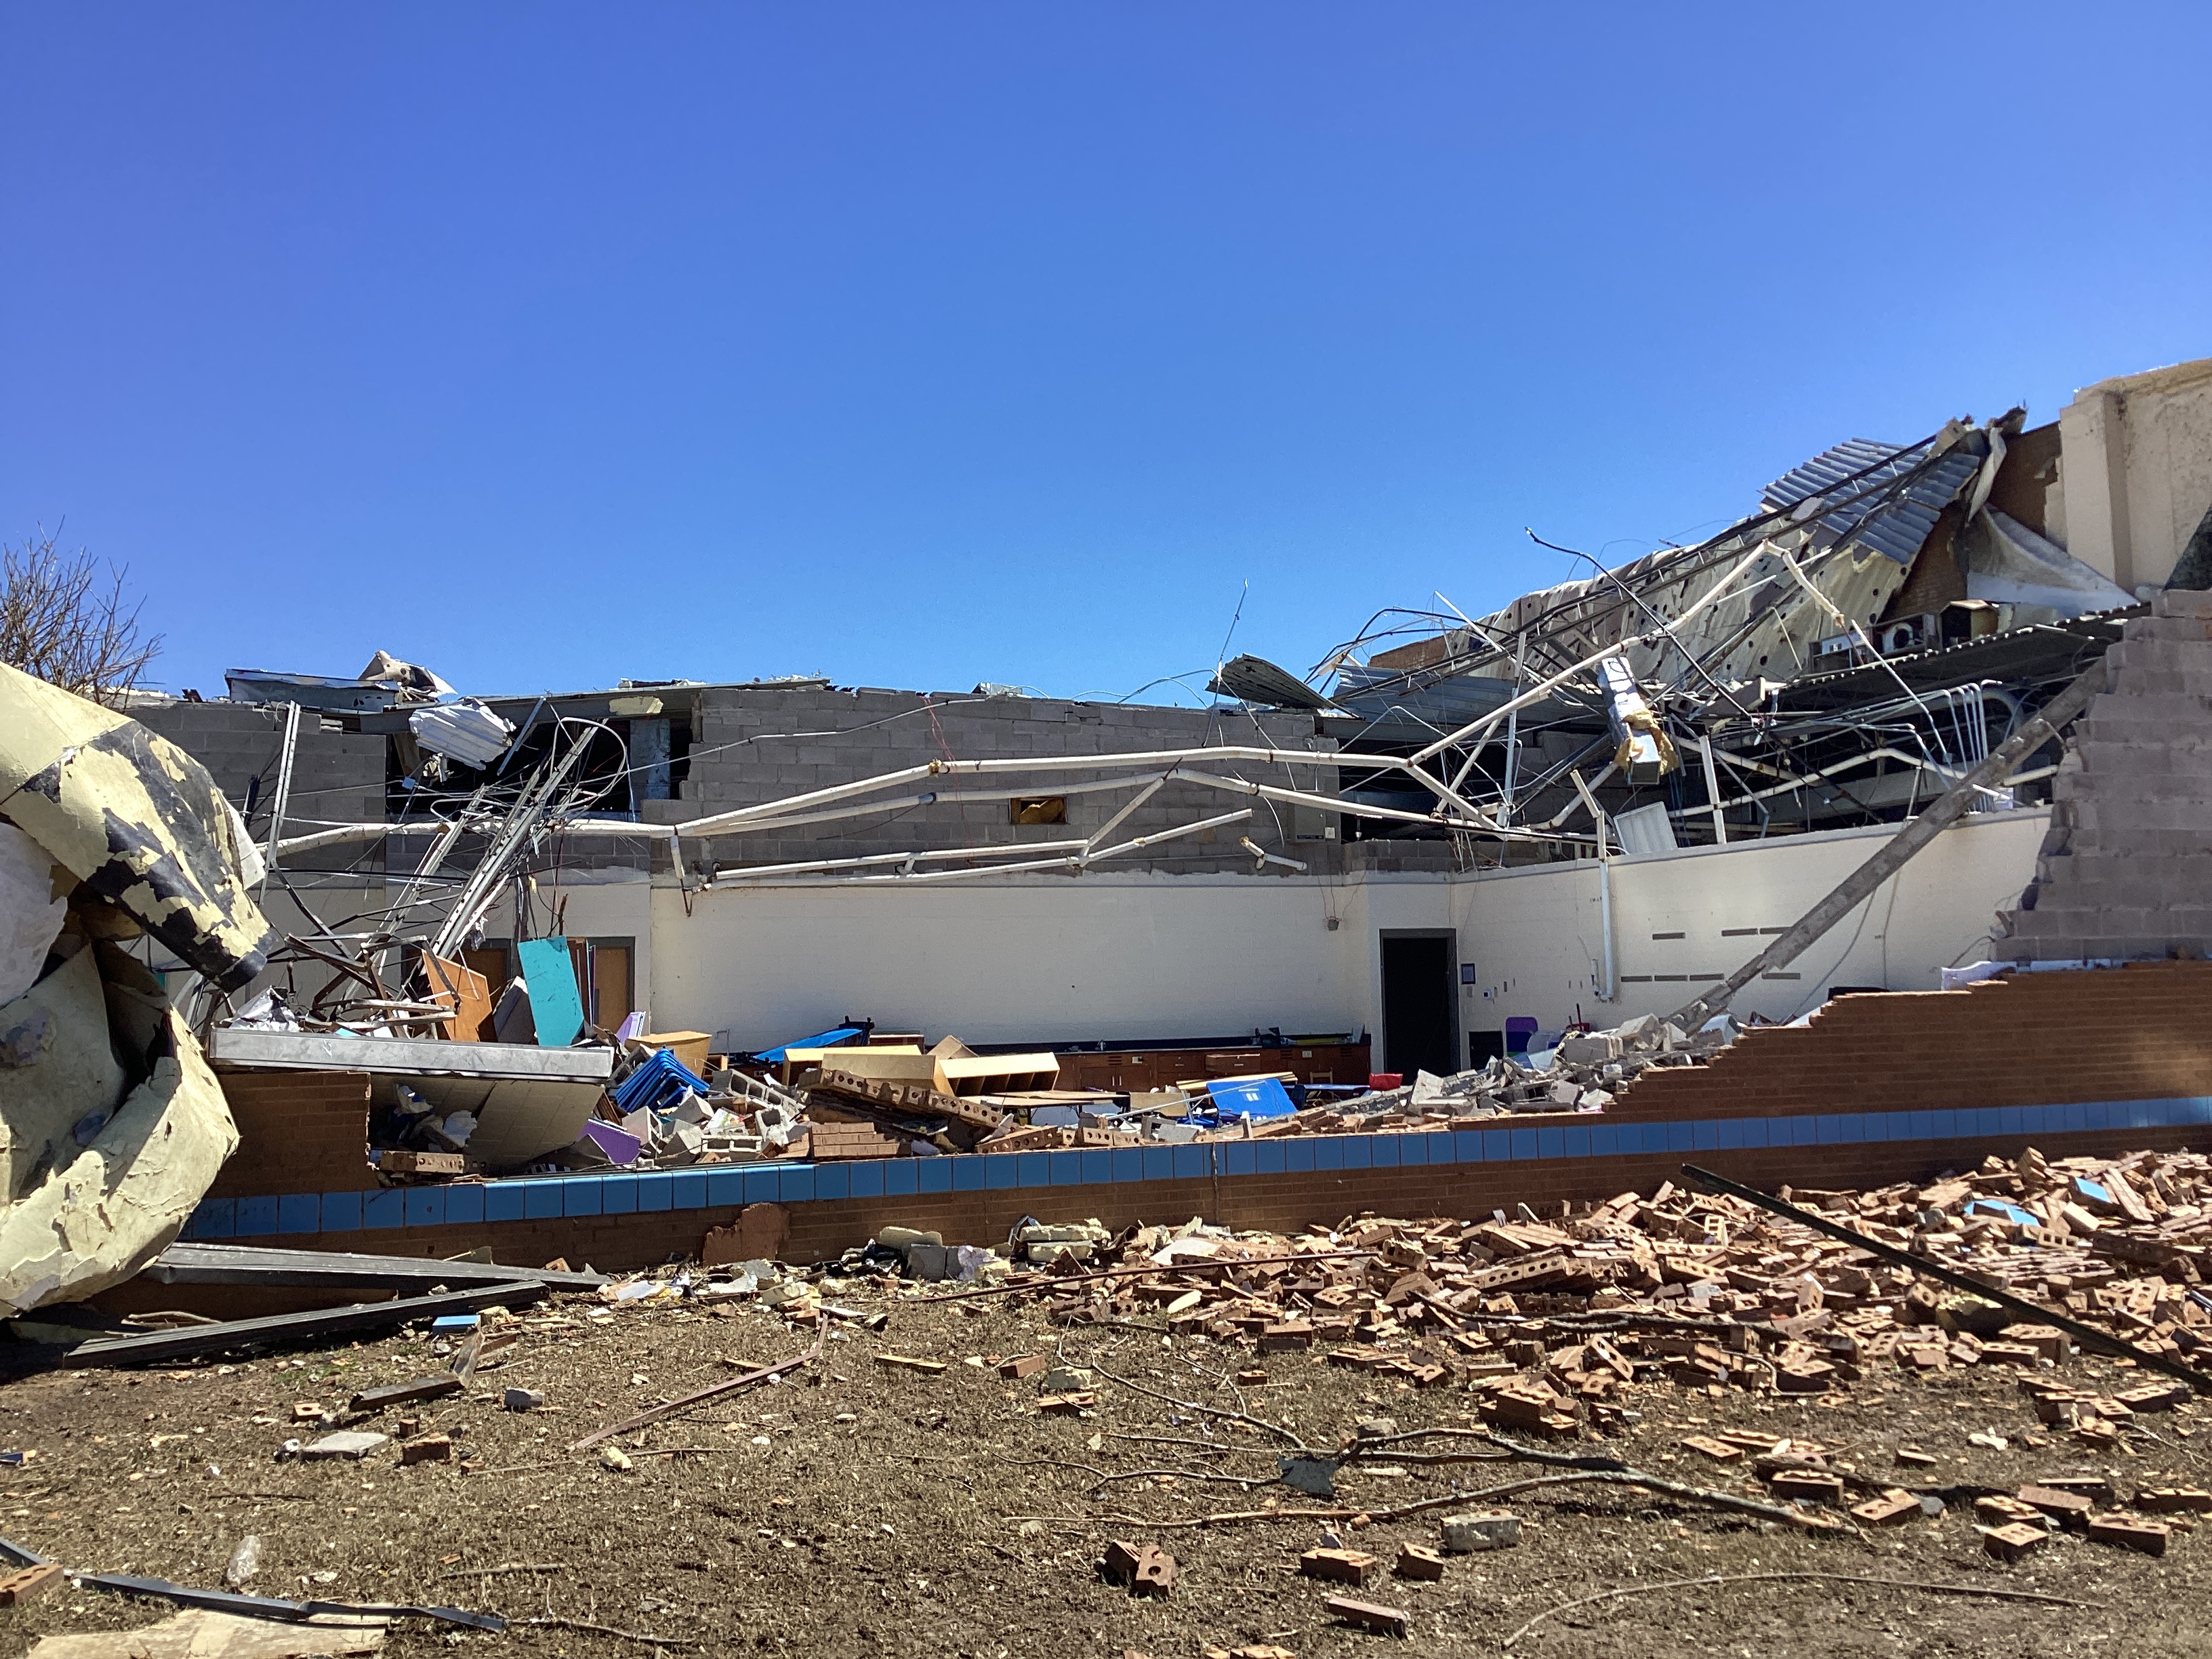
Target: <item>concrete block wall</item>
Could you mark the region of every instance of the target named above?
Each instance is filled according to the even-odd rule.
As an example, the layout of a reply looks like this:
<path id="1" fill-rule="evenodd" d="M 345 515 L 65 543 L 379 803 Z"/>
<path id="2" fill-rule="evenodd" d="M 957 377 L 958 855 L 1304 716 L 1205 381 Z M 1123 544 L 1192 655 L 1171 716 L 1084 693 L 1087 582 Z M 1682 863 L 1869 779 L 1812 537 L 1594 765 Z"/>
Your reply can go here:
<path id="1" fill-rule="evenodd" d="M 249 825 L 257 837 L 265 837 L 268 827 L 267 808 L 275 789 L 283 738 L 283 713 L 279 708 L 222 701 L 198 702 L 148 698 L 129 710 L 140 723 L 176 744 L 209 769 L 219 788 L 242 812 L 252 780 L 260 777 L 260 803 Z M 303 712 L 295 756 L 287 821 L 374 822 L 386 818 L 386 738 L 344 731 L 336 720 Z M 331 848 L 289 862 L 301 869 L 337 870 L 380 865 L 381 854 L 373 843 L 366 850 L 360 847 Z"/>
<path id="2" fill-rule="evenodd" d="M 1991 1107 L 2212 1097 L 2212 963 L 2174 960 L 2097 970 L 2023 972 L 1950 992 L 1858 994 L 1831 1000 L 1804 1025 L 1753 1028 L 1706 1065 L 1648 1070 L 1622 1091 L 1607 1117 L 1637 1121 L 1757 1114 L 1770 1116 L 1916 1111 L 1936 1113 Z"/>
<path id="3" fill-rule="evenodd" d="M 1295 714 L 1248 715 L 1192 709 L 900 691 L 721 687 L 702 692 L 687 779 L 681 786 L 682 817 L 709 816 L 949 758 L 996 759 L 1139 752 L 1241 743 L 1329 753 L 1334 742 L 1316 735 L 1311 716 Z M 1135 792 L 1070 796 L 1066 825 L 1013 825 L 1009 805 L 1017 789 L 1042 794 L 1090 775 L 1059 774 L 921 779 L 895 794 L 975 791 L 977 798 L 867 817 L 716 841 L 713 854 L 724 866 L 776 864 L 923 848 L 1020 845 L 1084 838 L 1103 826 Z M 1161 848 L 1158 865 L 1179 869 L 1250 866 L 1237 842 L 1246 834 L 1268 848 L 1306 859 L 1308 848 L 1286 847 L 1291 811 L 1190 785 L 1164 787 L 1115 829 L 1114 841 L 1139 837 L 1251 805 L 1253 819 Z M 1224 764 L 1216 773 L 1333 793 L 1334 769 Z M 1124 867 L 1143 867 L 1147 860 L 1133 857 Z"/>
<path id="4" fill-rule="evenodd" d="M 1242 744 L 1332 753 L 1335 740 L 1317 735 L 1311 716 L 887 690 L 724 686 L 695 691 L 689 771 L 672 800 L 644 803 L 645 819 L 675 823 L 945 759 L 1000 759 L 1139 752 Z M 1092 775 L 1056 773 L 988 778 L 924 779 L 900 794 L 974 791 L 976 798 L 718 841 L 713 854 L 723 865 L 760 865 L 974 845 L 1016 846 L 1083 838 L 1103 826 L 1135 791 L 1073 795 L 1066 825 L 1014 825 L 1010 807 L 1015 793 L 1048 793 Z M 1243 836 L 1334 872 L 1343 864 L 1335 842 L 1294 842 L 1291 807 L 1179 783 L 1157 792 L 1116 829 L 1115 840 L 1134 839 L 1249 806 L 1254 817 L 1126 860 L 1120 868 L 1250 869 Z M 149 698 L 132 714 L 206 765 L 224 793 L 241 808 L 257 775 L 264 801 L 275 787 L 282 714 L 262 705 Z M 386 738 L 348 732 L 312 714 L 302 719 L 289 817 L 339 823 L 386 818 Z M 562 853 L 574 869 L 668 870 L 666 842 L 579 839 Z M 298 859 L 295 867 L 319 871 L 411 869 L 427 843 L 331 848 Z M 1210 769 L 1221 775 L 1327 793 L 1336 788 L 1334 767 L 1262 767 L 1227 761 Z"/>
<path id="5" fill-rule="evenodd" d="M 2052 815 L 2034 880 L 2004 920 L 1990 954 L 1998 960 L 2114 958 L 2130 960 L 2212 954 L 2212 592 L 2171 591 L 2157 594 L 2150 614 L 2128 621 L 2124 639 L 2107 653 L 2108 685 L 2077 724 L 2053 786 Z"/>

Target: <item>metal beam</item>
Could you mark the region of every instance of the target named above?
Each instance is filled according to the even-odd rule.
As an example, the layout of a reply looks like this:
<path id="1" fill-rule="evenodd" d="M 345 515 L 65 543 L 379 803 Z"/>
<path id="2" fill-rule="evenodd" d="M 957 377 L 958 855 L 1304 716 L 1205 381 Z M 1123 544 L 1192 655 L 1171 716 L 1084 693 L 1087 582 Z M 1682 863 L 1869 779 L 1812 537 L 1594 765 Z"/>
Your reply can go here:
<path id="1" fill-rule="evenodd" d="M 315 1338 L 350 1331 L 385 1328 L 447 1315 L 538 1300 L 548 1293 L 548 1286 L 533 1280 L 518 1279 L 447 1293 L 148 1333 L 143 1335 L 99 1338 L 62 1350 L 61 1364 L 75 1366 L 113 1365 L 159 1362 L 264 1343 Z"/>
<path id="2" fill-rule="evenodd" d="M 441 1284 L 449 1289 L 528 1280 L 554 1289 L 594 1291 L 609 1282 L 604 1275 L 498 1265 L 487 1262 L 187 1242 L 172 1244 L 142 1273 L 144 1278 L 163 1284 L 261 1285 L 295 1287 L 412 1289 Z"/>
<path id="3" fill-rule="evenodd" d="M 1684 1030 L 1694 1030 L 1728 1004 L 1736 992 L 1761 974 L 1780 969 L 1820 939 L 1967 811 L 1975 798 L 2081 712 L 2104 687 L 2106 670 L 2101 657 L 1980 763 L 1966 774 L 1764 951 L 1711 989 L 1672 1014 L 1670 1021 Z"/>

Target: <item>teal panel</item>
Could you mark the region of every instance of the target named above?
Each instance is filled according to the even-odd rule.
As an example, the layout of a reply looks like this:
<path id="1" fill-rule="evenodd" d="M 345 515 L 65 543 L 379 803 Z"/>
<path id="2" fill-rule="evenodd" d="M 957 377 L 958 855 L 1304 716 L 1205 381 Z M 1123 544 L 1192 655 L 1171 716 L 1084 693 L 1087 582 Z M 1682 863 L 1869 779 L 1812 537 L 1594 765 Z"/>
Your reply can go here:
<path id="1" fill-rule="evenodd" d="M 531 1012 L 539 1046 L 559 1048 L 569 1046 L 583 1029 L 584 1015 L 567 939 L 555 938 L 522 942 L 518 948 L 522 974 L 528 985 Z"/>

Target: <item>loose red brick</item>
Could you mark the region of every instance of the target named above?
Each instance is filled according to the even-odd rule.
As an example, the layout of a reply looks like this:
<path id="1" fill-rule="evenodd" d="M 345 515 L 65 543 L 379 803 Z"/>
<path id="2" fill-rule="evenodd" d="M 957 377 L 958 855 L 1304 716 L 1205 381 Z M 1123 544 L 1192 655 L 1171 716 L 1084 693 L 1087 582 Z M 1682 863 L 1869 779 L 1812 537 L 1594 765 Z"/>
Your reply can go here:
<path id="1" fill-rule="evenodd" d="M 1879 1497 L 1852 1506 L 1849 1513 L 1869 1526 L 1887 1526 L 1901 1524 L 1918 1517 L 1923 1512 L 1919 1499 L 1910 1492 L 1893 1490 Z"/>
<path id="2" fill-rule="evenodd" d="M 1364 1586 L 1371 1572 L 1380 1565 L 1377 1557 L 1358 1551 L 1319 1547 L 1305 1552 L 1300 1558 L 1300 1571 L 1304 1576 Z"/>
<path id="3" fill-rule="evenodd" d="M 2040 1525 L 2020 1522 L 2014 1522 L 2001 1527 L 1980 1528 L 1986 1553 L 2006 1562 L 2014 1561 L 2047 1539 L 2048 1530 Z"/>
<path id="4" fill-rule="evenodd" d="M 1447 1563 L 1442 1553 L 1431 1547 L 1409 1542 L 1401 1542 L 1394 1571 L 1398 1577 L 1419 1581 L 1437 1581 L 1444 1577 Z"/>
<path id="5" fill-rule="evenodd" d="M 64 1571 L 58 1564 L 45 1563 L 25 1567 L 0 1578 L 0 1606 L 17 1606 L 43 1596 L 60 1586 L 64 1577 Z"/>
<path id="6" fill-rule="evenodd" d="M 1324 1607 L 1333 1616 L 1370 1630 L 1401 1638 L 1410 1634 L 1411 1616 L 1407 1610 L 1337 1596 L 1325 1597 Z"/>
<path id="7" fill-rule="evenodd" d="M 2165 1523 L 2144 1520 L 2119 1511 L 2091 1516 L 2087 1526 L 2091 1541 L 2110 1544 L 2154 1556 L 2165 1554 L 2171 1530 Z"/>

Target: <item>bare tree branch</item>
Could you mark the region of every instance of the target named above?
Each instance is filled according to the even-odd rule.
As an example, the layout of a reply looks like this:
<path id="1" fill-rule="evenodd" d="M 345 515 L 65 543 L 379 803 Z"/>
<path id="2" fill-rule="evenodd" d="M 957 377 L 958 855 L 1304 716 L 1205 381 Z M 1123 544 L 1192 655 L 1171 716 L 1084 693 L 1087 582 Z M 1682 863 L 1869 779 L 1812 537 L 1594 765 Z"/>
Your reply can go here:
<path id="1" fill-rule="evenodd" d="M 65 555 L 41 528 L 19 548 L 0 545 L 0 660 L 81 696 L 113 708 L 123 705 L 162 647 L 163 636 L 140 632 L 142 601 L 129 602 L 125 590 L 126 570 L 107 566 L 105 576 L 88 550 Z"/>

